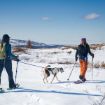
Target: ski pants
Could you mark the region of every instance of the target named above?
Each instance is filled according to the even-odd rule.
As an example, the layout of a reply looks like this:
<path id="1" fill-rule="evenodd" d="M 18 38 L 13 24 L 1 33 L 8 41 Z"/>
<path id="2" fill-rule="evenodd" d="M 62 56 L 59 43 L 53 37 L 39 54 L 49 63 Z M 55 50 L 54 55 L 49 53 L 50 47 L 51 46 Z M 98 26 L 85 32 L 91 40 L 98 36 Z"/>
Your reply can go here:
<path id="1" fill-rule="evenodd" d="M 9 88 L 13 88 L 15 85 L 13 78 L 12 65 L 12 61 L 10 59 L 6 59 L 4 60 L 0 60 L 0 85 L 1 83 L 1 76 L 3 69 L 4 68 L 5 68 L 8 75 L 9 84 Z"/>
<path id="2" fill-rule="evenodd" d="M 84 60 L 80 60 L 80 77 L 81 75 L 84 79 L 86 74 L 88 63 L 88 62 Z"/>

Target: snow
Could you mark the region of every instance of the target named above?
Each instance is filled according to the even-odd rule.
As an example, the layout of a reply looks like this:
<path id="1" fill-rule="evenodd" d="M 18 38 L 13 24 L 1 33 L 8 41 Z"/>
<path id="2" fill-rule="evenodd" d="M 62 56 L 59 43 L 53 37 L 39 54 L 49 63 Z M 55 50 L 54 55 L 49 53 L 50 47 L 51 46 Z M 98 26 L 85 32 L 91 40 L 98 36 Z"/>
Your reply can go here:
<path id="1" fill-rule="evenodd" d="M 95 52 L 95 56 L 96 56 L 94 60 L 96 61 L 94 62 L 101 62 L 99 63 L 105 62 L 105 58 L 104 60 L 105 56 L 105 49 L 101 49 L 103 50 L 96 50 Z"/>
<path id="2" fill-rule="evenodd" d="M 92 78 L 92 67 L 88 68 L 87 75 L 86 73 L 87 82 L 82 84 L 74 84 L 73 81 L 78 80 L 79 72 L 79 66 L 74 67 L 74 71 L 73 71 L 69 81 L 67 81 L 68 76 L 72 69 L 73 65 L 75 61 L 74 57 L 75 55 L 75 50 L 71 49 L 66 49 L 59 48 L 55 49 L 29 49 L 26 54 L 21 54 L 20 56 L 21 62 L 19 62 L 18 68 L 17 83 L 21 84 L 19 89 L 11 90 L 6 90 L 8 87 L 8 79 L 5 70 L 3 71 L 2 76 L 2 82 L 1 87 L 5 88 L 6 93 L 0 93 L 0 105 L 99 105 L 99 103 L 101 103 L 100 105 L 105 105 L 105 100 L 102 101 L 103 97 L 105 97 L 105 69 L 100 68 L 98 69 L 94 68 L 93 71 L 93 81 Z M 63 67 L 64 71 L 64 73 L 60 73 L 59 72 L 58 77 L 61 82 L 56 81 L 56 79 L 54 80 L 52 84 L 48 83 L 44 84 L 43 81 L 43 69 L 42 67 L 44 67 L 49 64 L 53 67 Z M 105 61 L 105 50 L 104 48 L 101 50 L 92 51 L 95 53 L 94 63 L 98 62 L 102 62 Z M 14 60 L 13 63 L 13 73 L 15 77 L 15 72 L 17 64 Z M 28 63 L 30 64 L 37 65 L 37 66 L 27 65 L 23 63 L 22 62 Z M 49 82 L 51 81 L 52 77 L 52 76 L 48 78 Z M 91 57 L 89 57 L 89 61 L 91 61 Z M 42 66 L 40 67 L 36 67 L 38 66 Z M 71 52 L 71 53 L 68 52 L 72 51 Z"/>

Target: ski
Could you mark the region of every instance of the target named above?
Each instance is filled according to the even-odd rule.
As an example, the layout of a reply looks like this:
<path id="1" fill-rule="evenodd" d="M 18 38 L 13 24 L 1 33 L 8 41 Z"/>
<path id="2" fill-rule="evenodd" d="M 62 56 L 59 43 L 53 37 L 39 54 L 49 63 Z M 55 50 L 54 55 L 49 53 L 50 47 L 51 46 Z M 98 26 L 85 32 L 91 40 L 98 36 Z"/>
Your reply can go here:
<path id="1" fill-rule="evenodd" d="M 78 84 L 85 83 L 83 81 L 79 80 L 73 82 L 76 84 Z"/>
<path id="2" fill-rule="evenodd" d="M 20 87 L 19 83 L 18 85 L 17 83 L 15 88 L 8 88 L 4 90 L 3 88 L 0 88 L 0 93 L 4 93 L 15 92 L 21 89 L 22 89 L 24 88 Z"/>
<path id="3" fill-rule="evenodd" d="M 19 89 L 20 85 L 18 84 L 16 84 L 16 87 L 12 88 L 7 88 L 7 90 L 10 90 Z"/>

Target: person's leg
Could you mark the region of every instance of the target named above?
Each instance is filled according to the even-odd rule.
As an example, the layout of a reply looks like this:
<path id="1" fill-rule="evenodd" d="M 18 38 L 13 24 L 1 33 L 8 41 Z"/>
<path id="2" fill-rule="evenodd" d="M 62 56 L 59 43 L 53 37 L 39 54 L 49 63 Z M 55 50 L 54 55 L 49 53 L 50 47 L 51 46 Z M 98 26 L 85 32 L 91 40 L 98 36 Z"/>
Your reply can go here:
<path id="1" fill-rule="evenodd" d="M 0 60 L 0 86 L 1 84 L 1 75 L 3 70 L 4 64 L 4 60 Z"/>
<path id="2" fill-rule="evenodd" d="M 83 73 L 83 78 L 86 79 L 85 77 L 87 69 L 88 62 L 86 61 L 84 61 L 83 64 L 83 70 L 84 68 Z"/>
<path id="3" fill-rule="evenodd" d="M 9 83 L 9 88 L 15 88 L 16 86 L 14 82 L 13 78 L 12 65 L 12 61 L 10 60 L 5 60 L 5 67 L 8 75 Z"/>
<path id="4" fill-rule="evenodd" d="M 84 65 L 83 60 L 80 60 L 80 76 L 79 77 L 82 81 L 83 77 L 84 67 L 83 68 Z"/>

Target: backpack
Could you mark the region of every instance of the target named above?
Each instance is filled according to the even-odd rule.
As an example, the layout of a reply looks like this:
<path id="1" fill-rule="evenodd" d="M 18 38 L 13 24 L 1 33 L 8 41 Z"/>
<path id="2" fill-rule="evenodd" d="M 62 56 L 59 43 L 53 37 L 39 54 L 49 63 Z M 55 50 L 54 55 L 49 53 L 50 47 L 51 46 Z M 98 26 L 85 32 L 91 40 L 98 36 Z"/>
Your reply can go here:
<path id="1" fill-rule="evenodd" d="M 5 59 L 5 44 L 3 44 L 3 48 L 1 44 L 0 43 L 0 59 Z"/>

